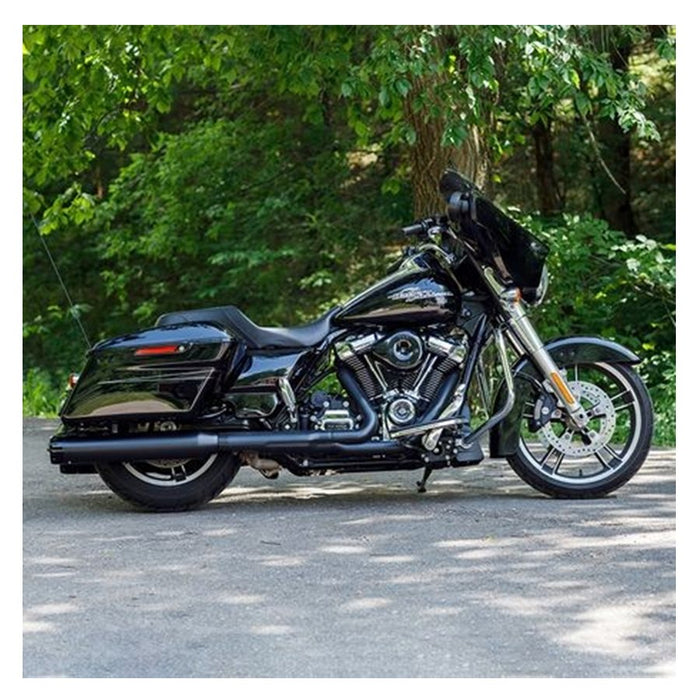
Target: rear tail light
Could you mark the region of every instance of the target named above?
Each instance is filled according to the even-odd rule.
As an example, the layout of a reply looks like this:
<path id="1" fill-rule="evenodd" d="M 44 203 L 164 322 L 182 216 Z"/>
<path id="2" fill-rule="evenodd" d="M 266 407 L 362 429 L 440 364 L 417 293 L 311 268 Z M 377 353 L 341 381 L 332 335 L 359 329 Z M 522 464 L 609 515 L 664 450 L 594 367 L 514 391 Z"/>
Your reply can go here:
<path id="1" fill-rule="evenodd" d="M 185 346 L 180 344 L 181 345 L 172 345 L 150 346 L 140 348 L 135 351 L 135 356 L 146 356 L 169 355 L 177 354 L 182 352 L 186 349 Z"/>

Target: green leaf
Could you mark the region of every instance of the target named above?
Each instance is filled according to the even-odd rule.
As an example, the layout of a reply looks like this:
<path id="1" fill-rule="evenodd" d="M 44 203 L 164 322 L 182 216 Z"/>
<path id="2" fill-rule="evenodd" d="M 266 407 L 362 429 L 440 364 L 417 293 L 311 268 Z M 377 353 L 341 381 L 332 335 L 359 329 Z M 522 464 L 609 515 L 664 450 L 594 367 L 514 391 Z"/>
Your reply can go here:
<path id="1" fill-rule="evenodd" d="M 399 78 L 395 83 L 395 87 L 398 93 L 403 97 L 407 96 L 411 88 L 411 83 L 404 78 Z"/>
<path id="2" fill-rule="evenodd" d="M 581 88 L 580 80 L 578 72 L 574 69 L 570 69 L 569 74 L 569 78 L 571 82 L 577 90 Z"/>
<path id="3" fill-rule="evenodd" d="M 574 93 L 574 102 L 577 110 L 583 117 L 590 113 L 591 109 L 591 102 L 587 95 L 581 92 Z"/>

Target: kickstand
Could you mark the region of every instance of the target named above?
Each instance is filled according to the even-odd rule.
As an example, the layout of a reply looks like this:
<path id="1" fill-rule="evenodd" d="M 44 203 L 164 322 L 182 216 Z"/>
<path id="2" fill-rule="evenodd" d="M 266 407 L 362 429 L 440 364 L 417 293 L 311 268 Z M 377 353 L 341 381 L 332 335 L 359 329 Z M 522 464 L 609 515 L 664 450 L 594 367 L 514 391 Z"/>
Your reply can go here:
<path id="1" fill-rule="evenodd" d="M 426 493 L 426 484 L 428 479 L 433 471 L 431 467 L 426 467 L 422 479 L 416 483 L 418 489 L 418 493 Z"/>

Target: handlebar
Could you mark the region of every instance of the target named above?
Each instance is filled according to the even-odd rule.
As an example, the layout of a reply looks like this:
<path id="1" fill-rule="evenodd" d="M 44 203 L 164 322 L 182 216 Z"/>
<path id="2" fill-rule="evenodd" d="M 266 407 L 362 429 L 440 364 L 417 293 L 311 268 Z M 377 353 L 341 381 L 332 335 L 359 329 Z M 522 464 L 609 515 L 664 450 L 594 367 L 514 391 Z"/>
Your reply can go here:
<path id="1" fill-rule="evenodd" d="M 433 228 L 438 227 L 443 228 L 445 223 L 444 218 L 435 216 L 420 220 L 408 226 L 402 227 L 401 232 L 407 236 L 426 236 Z"/>
<path id="2" fill-rule="evenodd" d="M 422 220 L 420 221 L 405 227 L 402 227 L 401 231 L 404 235 L 409 236 L 418 236 L 426 234 L 429 228 L 428 221 L 430 220 Z"/>

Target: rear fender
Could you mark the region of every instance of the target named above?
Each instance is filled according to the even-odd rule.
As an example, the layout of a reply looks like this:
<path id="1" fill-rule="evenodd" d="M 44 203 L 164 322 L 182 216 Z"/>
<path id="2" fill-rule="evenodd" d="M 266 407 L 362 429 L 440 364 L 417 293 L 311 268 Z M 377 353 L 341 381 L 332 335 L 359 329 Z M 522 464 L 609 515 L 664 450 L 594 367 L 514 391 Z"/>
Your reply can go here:
<path id="1" fill-rule="evenodd" d="M 514 405 L 507 417 L 490 431 L 490 454 L 491 458 L 508 456 L 516 452 L 520 434 L 520 425 L 525 405 L 529 399 L 533 398 L 537 390 L 537 384 L 541 379 L 541 375 L 528 356 L 521 356 L 512 367 L 516 397 Z M 584 362 L 606 362 L 612 364 L 636 364 L 641 361 L 639 357 L 618 343 L 596 337 L 567 337 L 550 341 L 544 345 L 553 360 L 559 367 Z M 493 413 L 497 412 L 506 402 L 506 384 L 502 383 L 496 395 Z"/>

